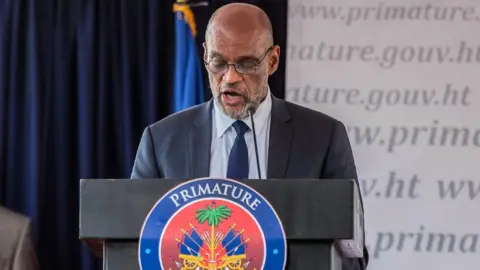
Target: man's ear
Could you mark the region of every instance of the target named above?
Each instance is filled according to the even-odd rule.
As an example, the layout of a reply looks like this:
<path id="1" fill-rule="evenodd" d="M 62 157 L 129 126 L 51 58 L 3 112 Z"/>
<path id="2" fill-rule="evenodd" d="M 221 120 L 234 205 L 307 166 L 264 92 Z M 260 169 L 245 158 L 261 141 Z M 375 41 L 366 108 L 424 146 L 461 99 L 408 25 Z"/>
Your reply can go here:
<path id="1" fill-rule="evenodd" d="M 204 41 L 202 45 L 204 49 L 203 60 L 206 62 L 208 58 L 208 54 L 206 44 Z"/>
<path id="2" fill-rule="evenodd" d="M 277 68 L 278 69 L 280 58 L 280 47 L 277 45 L 275 45 L 270 54 L 269 59 L 269 75 L 271 75 L 276 72 Z"/>

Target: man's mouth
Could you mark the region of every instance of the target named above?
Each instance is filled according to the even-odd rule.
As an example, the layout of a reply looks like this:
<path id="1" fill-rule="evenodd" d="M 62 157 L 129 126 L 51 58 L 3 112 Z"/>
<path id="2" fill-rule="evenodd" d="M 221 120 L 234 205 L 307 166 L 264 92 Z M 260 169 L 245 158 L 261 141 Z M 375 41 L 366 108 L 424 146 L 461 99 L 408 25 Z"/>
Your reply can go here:
<path id="1" fill-rule="evenodd" d="M 221 93 L 223 94 L 230 97 L 243 97 L 243 94 L 239 93 L 240 92 L 230 91 L 225 91 Z"/>
<path id="2" fill-rule="evenodd" d="M 245 103 L 245 97 L 242 93 L 234 91 L 226 91 L 222 92 L 222 100 L 225 105 L 230 106 L 237 106 Z"/>

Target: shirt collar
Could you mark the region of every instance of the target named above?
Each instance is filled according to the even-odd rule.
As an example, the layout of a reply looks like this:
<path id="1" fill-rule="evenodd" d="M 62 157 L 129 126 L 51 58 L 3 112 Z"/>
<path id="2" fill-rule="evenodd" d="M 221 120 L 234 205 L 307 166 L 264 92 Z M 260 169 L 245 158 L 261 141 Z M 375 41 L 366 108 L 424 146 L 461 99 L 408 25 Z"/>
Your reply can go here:
<path id="1" fill-rule="evenodd" d="M 255 124 L 256 132 L 260 132 L 264 128 L 271 113 L 272 103 L 270 92 L 269 88 L 265 99 L 259 106 L 253 117 Z M 216 131 L 216 137 L 218 138 L 222 137 L 225 133 L 232 125 L 236 120 L 232 118 L 227 115 L 221 110 L 216 102 L 214 102 L 214 120 Z M 250 118 L 241 119 L 252 131 L 252 126 Z"/>

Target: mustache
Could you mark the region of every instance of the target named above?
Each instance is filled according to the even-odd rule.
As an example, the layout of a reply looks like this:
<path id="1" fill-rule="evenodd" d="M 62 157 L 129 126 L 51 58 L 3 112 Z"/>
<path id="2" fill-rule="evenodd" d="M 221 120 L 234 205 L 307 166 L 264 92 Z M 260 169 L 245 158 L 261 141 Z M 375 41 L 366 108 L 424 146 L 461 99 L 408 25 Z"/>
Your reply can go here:
<path id="1" fill-rule="evenodd" d="M 225 87 L 220 90 L 220 94 L 233 94 L 245 97 L 247 96 L 246 92 L 242 90 L 235 88 L 229 87 Z"/>

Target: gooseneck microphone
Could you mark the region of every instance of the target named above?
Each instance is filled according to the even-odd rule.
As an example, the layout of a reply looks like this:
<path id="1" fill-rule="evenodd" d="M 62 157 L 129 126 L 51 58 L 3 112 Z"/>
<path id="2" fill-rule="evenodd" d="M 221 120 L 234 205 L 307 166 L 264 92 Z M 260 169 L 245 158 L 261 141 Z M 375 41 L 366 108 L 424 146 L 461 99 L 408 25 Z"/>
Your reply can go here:
<path id="1" fill-rule="evenodd" d="M 254 146 L 256 159 L 258 174 L 259 179 L 262 179 L 261 174 L 259 158 L 257 141 L 257 137 L 256 134 L 254 121 L 253 116 L 255 113 L 257 108 L 256 107 L 256 106 L 250 104 L 250 105 L 247 106 L 247 110 L 249 114 L 252 126 L 253 137 L 254 141 Z"/>

